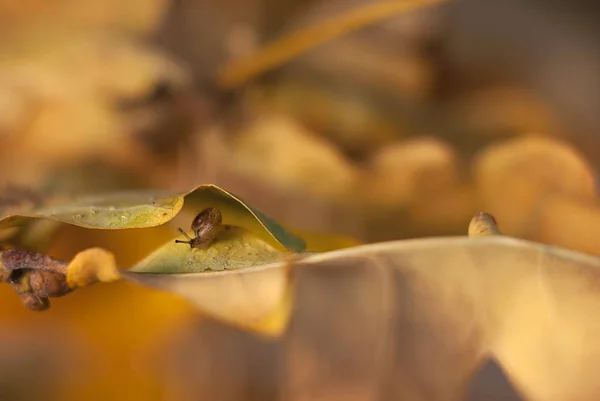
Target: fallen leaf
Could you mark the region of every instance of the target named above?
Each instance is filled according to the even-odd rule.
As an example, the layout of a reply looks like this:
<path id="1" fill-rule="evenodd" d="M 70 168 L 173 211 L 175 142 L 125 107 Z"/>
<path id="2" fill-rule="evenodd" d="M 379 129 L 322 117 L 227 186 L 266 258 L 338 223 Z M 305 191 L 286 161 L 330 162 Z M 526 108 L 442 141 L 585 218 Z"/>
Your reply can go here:
<path id="1" fill-rule="evenodd" d="M 289 116 L 281 114 L 267 113 L 257 118 L 245 129 L 238 133 L 235 139 L 232 158 L 243 169 L 255 176 L 289 189 L 295 188 L 329 199 L 338 199 L 348 194 L 355 186 L 358 177 L 357 170 L 332 143 L 316 135 Z M 277 135 L 279 141 L 272 141 L 273 135 Z"/>
<path id="2" fill-rule="evenodd" d="M 287 253 L 274 248 L 244 228 L 228 226 L 223 228 L 214 241 L 207 249 L 196 249 L 184 244 L 169 241 L 135 266 L 130 270 L 139 273 L 196 273 L 206 271 L 216 271 L 240 269 L 274 262 L 282 260 Z M 186 238 L 180 237 L 181 241 Z"/>
<path id="3" fill-rule="evenodd" d="M 292 263 L 282 262 L 233 271 L 183 274 L 156 274 L 124 273 L 125 279 L 166 290 L 187 298 L 203 312 L 223 322 L 259 332 L 256 322 L 280 308 L 287 293 L 291 298 L 290 315 L 284 318 L 279 331 L 260 332 L 274 337 L 279 344 L 276 352 L 257 356 L 261 363 L 279 363 L 284 375 L 253 380 L 253 372 L 246 370 L 247 380 L 277 385 L 277 399 L 343 399 L 362 400 L 385 399 L 414 400 L 458 400 L 466 394 L 468 381 L 486 360 L 496 359 L 515 387 L 526 399 L 547 400 L 571 399 L 596 400 L 600 392 L 595 372 L 600 366 L 600 323 L 591 317 L 600 314 L 599 258 L 560 248 L 498 235 L 489 236 L 428 238 L 373 244 L 308 256 Z M 213 377 L 217 387 L 229 384 L 239 400 L 247 399 L 236 378 Z M 186 374 L 197 377 L 193 367 Z"/>
<path id="4" fill-rule="evenodd" d="M 162 224 L 173 218 L 181 209 L 183 205 L 183 197 L 174 193 L 170 193 L 163 191 L 125 191 L 116 193 L 81 198 L 73 201 L 56 202 L 39 209 L 35 209 L 26 213 L 11 215 L 0 219 L 0 227 L 9 225 L 16 222 L 23 222 L 33 219 L 48 219 L 89 228 L 102 229 L 120 229 L 150 227 Z"/>
<path id="5" fill-rule="evenodd" d="M 195 213 L 209 206 L 219 208 L 223 215 L 223 223 L 243 227 L 277 246 L 281 246 L 295 252 L 301 252 L 307 246 L 302 239 L 293 235 L 280 225 L 260 211 L 247 205 L 243 201 L 227 191 L 213 185 L 204 185 L 188 192 L 157 190 L 124 191 L 80 198 L 72 201 L 55 201 L 40 208 L 18 214 L 7 215 L 0 219 L 0 230 L 39 220 L 47 220 L 70 224 L 91 229 L 113 229 L 117 230 L 154 227 L 167 223 L 177 216 L 184 206 L 184 199 L 192 208 L 196 208 Z"/>
<path id="6" fill-rule="evenodd" d="M 9 1 L 2 1 L 2 18 L 6 20 L 6 24 L 2 28 L 5 35 L 7 30 L 17 28 L 21 29 L 39 25 L 63 26 L 76 27 L 83 29 L 94 29 L 110 27 L 121 30 L 143 34 L 155 28 L 168 5 L 168 0 L 136 0 L 123 4 L 117 1 L 107 0 L 91 3 L 82 3 L 77 1 L 65 0 L 42 1 L 38 0 L 27 0 L 17 4 Z"/>
<path id="7" fill-rule="evenodd" d="M 289 79 L 272 86 L 252 88 L 245 100 L 256 113 L 273 112 L 293 117 L 314 131 L 314 135 L 326 137 L 334 145 L 346 154 L 363 156 L 386 144 L 398 139 L 403 133 L 402 129 L 406 122 L 399 116 L 396 109 L 389 116 L 380 108 L 374 107 L 372 99 L 358 96 L 352 96 L 353 92 L 343 91 L 336 91 L 322 85 L 320 81 L 316 83 L 306 79 L 302 80 L 299 74 L 293 74 Z"/>
<path id="8" fill-rule="evenodd" d="M 514 135 L 526 135 L 536 132 L 548 137 L 559 137 L 563 128 L 556 116 L 539 97 L 534 93 L 515 86 L 503 85 L 497 85 L 490 87 L 486 86 L 483 90 L 479 90 L 469 94 L 460 96 L 449 105 L 449 112 L 456 116 L 464 116 L 464 124 L 469 127 L 469 133 L 490 138 L 500 138 L 508 133 Z"/>
<path id="9" fill-rule="evenodd" d="M 364 191 L 364 195 L 373 205 L 398 206 L 403 206 L 424 201 L 432 197 L 439 196 L 456 188 L 459 182 L 458 165 L 458 158 L 451 145 L 434 137 L 421 137 L 417 139 L 401 141 L 384 147 L 374 155 L 370 163 L 370 167 L 364 185 L 369 189 Z"/>
<path id="10" fill-rule="evenodd" d="M 215 185 L 203 185 L 189 192 L 184 196 L 187 204 L 194 208 L 195 213 L 208 207 L 217 207 L 222 211 L 224 225 L 234 225 L 244 228 L 265 241 L 274 246 L 282 246 L 287 249 L 294 252 L 301 252 L 306 248 L 306 244 L 303 239 L 292 234 L 281 225 L 260 210 L 245 203 L 242 199 L 227 191 Z"/>
<path id="11" fill-rule="evenodd" d="M 224 132 L 218 128 L 206 131 L 197 137 L 193 148 L 185 147 L 184 152 L 184 163 L 181 168 L 182 185 L 199 181 L 210 182 L 223 188 L 228 188 L 254 207 L 269 211 L 269 215 L 277 220 L 297 229 L 325 233 L 334 232 L 360 238 L 362 231 L 362 217 L 359 210 L 344 199 L 333 201 L 316 196 L 301 188 L 291 188 L 287 186 L 280 186 L 271 179 L 257 176 L 240 164 L 230 162 L 235 155 Z M 312 243 L 321 250 L 331 250 L 337 248 L 323 249 L 327 247 L 324 242 Z M 300 236 L 311 242 L 303 236 L 308 232 L 301 232 Z"/>
<path id="12" fill-rule="evenodd" d="M 600 201 L 587 202 L 567 197 L 554 196 L 546 198 L 539 208 L 538 217 L 539 225 L 532 227 L 533 237 L 544 243 L 598 255 L 600 251 L 597 244 L 600 237 Z"/>
<path id="13" fill-rule="evenodd" d="M 169 282 L 177 286 L 177 281 L 172 281 L 164 276 L 178 276 L 182 274 L 192 277 L 192 273 L 204 272 L 203 274 L 219 273 L 236 270 L 242 272 L 253 266 L 266 265 L 273 262 L 290 261 L 293 254 L 272 247 L 243 228 L 237 227 L 224 227 L 213 243 L 205 249 L 196 249 L 170 241 L 129 270 L 123 272 L 124 277 L 147 284 L 151 282 L 163 287 L 170 288 Z M 267 336 L 281 334 L 290 315 L 291 301 L 287 283 L 287 270 L 283 268 L 266 275 L 256 274 L 223 277 L 222 285 L 235 287 L 232 294 L 224 295 L 221 285 L 213 283 L 206 287 L 195 280 L 182 282 L 176 294 L 187 296 L 200 310 L 208 310 L 210 315 L 222 318 L 233 324 L 259 332 Z"/>
<path id="14" fill-rule="evenodd" d="M 266 336 L 278 336 L 284 330 L 290 314 L 291 304 L 288 282 L 288 272 L 284 264 L 275 269 L 251 268 L 234 270 L 179 274 L 171 273 L 165 274 L 134 271 L 122 271 L 122 279 L 172 292 L 190 301 L 196 307 L 207 315 L 227 322 L 233 325 L 258 332 Z M 227 274 L 235 270 L 236 274 Z"/>
<path id="15" fill-rule="evenodd" d="M 4 56 L 0 62 L 0 104 L 3 112 L 0 118 L 0 146 L 2 153 L 0 160 L 0 178 L 36 186 L 54 168 L 98 158 L 106 162 L 130 166 L 147 166 L 151 157 L 132 134 L 136 128 L 135 116 L 117 106 L 121 100 L 138 100 L 148 95 L 161 82 L 176 87 L 188 84 L 188 72 L 165 54 L 147 43 L 143 38 L 158 24 L 168 7 L 169 0 L 144 0 L 117 6 L 110 5 L 113 0 L 96 2 L 84 5 L 70 0 L 43 2 L 34 0 L 25 5 L 14 6 L 3 0 L 0 9 L 0 16 L 5 23 L 0 28 L 0 49 Z M 19 169 L 10 168 L 18 163 Z M 26 163 L 21 159 L 27 154 Z"/>
<path id="16" fill-rule="evenodd" d="M 506 233 L 511 235 L 522 236 L 528 233 L 536 224 L 537 210 L 551 196 L 565 197 L 585 201 L 593 201 L 596 197 L 595 178 L 591 166 L 579 152 L 566 142 L 548 138 L 527 137 L 506 141 L 487 147 L 478 154 L 473 164 L 475 178 L 481 204 L 480 207 L 491 212 L 502 224 Z"/>

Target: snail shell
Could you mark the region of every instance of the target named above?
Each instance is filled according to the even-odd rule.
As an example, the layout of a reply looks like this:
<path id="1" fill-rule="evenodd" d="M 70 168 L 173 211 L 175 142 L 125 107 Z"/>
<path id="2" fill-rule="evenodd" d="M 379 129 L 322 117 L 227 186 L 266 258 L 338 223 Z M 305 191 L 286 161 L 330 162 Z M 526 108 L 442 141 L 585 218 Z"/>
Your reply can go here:
<path id="1" fill-rule="evenodd" d="M 198 240 L 202 243 L 213 240 L 219 232 L 222 227 L 222 213 L 216 208 L 207 208 L 198 214 L 193 221 L 191 227 L 195 235 L 194 240 Z"/>
<path id="2" fill-rule="evenodd" d="M 191 226 L 194 233 L 194 238 L 190 238 L 181 228 L 180 230 L 188 239 L 188 241 L 175 240 L 176 243 L 185 243 L 189 244 L 191 248 L 203 248 L 215 239 L 222 227 L 222 216 L 220 211 L 216 208 L 207 208 L 198 214 L 194 219 Z"/>

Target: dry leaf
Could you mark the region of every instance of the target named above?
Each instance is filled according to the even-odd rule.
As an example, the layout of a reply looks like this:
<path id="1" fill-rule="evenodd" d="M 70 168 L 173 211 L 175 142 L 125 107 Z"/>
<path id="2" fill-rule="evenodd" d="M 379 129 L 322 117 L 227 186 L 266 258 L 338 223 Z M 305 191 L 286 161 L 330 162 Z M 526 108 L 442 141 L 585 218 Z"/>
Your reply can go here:
<path id="1" fill-rule="evenodd" d="M 438 139 L 429 137 L 422 137 L 417 139 L 403 141 L 393 145 L 386 146 L 373 156 L 366 180 L 369 190 L 365 190 L 364 194 L 372 204 L 400 207 L 426 200 L 432 197 L 438 197 L 458 187 L 458 160 L 453 148 L 448 144 Z"/>
<path id="2" fill-rule="evenodd" d="M 515 139 L 491 146 L 480 153 L 474 163 L 474 170 L 482 207 L 495 215 L 502 224 L 506 233 L 520 236 L 535 228 L 536 210 L 551 196 L 567 197 L 584 201 L 592 201 L 596 198 L 595 179 L 591 167 L 579 152 L 566 143 L 554 139 L 530 137 Z"/>
<path id="3" fill-rule="evenodd" d="M 539 207 L 538 217 L 539 224 L 531 230 L 534 236 L 544 243 L 550 244 L 593 254 L 599 254 L 598 241 L 600 237 L 600 205 L 599 201 L 586 202 L 566 197 L 553 196 L 546 199 Z"/>
<path id="4" fill-rule="evenodd" d="M 127 273 L 126 278 L 177 293 L 189 299 L 206 313 L 226 322 L 252 329 L 253 316 L 241 307 L 251 304 L 265 315 L 277 309 L 287 288 L 292 292 L 292 308 L 286 330 L 279 334 L 276 353 L 258 354 L 262 364 L 280 362 L 284 375 L 264 379 L 276 387 L 276 399 L 296 400 L 313 399 L 347 399 L 360 400 L 391 399 L 414 400 L 460 400 L 466 394 L 468 381 L 489 357 L 497 360 L 515 386 L 526 398 L 540 400 L 595 400 L 600 392 L 594 372 L 600 357 L 600 324 L 591 317 L 600 313 L 600 295 L 597 284 L 600 259 L 568 250 L 502 236 L 485 236 L 475 238 L 454 237 L 411 240 L 374 244 L 309 256 L 293 264 L 288 288 L 286 263 L 279 263 L 236 271 L 208 273 L 152 275 Z M 231 378 L 214 378 L 219 384 L 230 383 L 237 400 L 245 400 L 244 388 Z M 237 307 L 217 307 L 224 302 L 235 302 Z"/>
<path id="5" fill-rule="evenodd" d="M 270 263 L 290 260 L 292 254 L 274 248 L 243 228 L 238 227 L 224 226 L 210 245 L 204 249 L 191 248 L 186 245 L 171 241 L 151 254 L 131 269 L 123 273 L 124 277 L 144 283 L 155 282 L 160 288 L 172 282 L 164 276 L 199 273 L 208 274 L 236 270 L 242 272 L 254 266 L 266 265 Z M 290 298 L 287 289 L 287 269 L 283 268 L 266 275 L 259 275 L 260 282 L 256 281 L 256 274 L 223 277 L 225 285 L 233 285 L 235 295 L 223 296 L 222 287 L 214 284 L 200 290 L 201 282 L 191 287 L 189 282 L 184 284 L 177 293 L 189 298 L 193 293 L 198 296 L 192 296 L 193 303 L 201 309 L 208 309 L 210 315 L 222 318 L 234 325 L 254 330 L 270 336 L 279 334 L 285 327 L 290 311 Z"/>
<path id="6" fill-rule="evenodd" d="M 81 198 L 72 201 L 60 202 L 56 201 L 42 208 L 32 210 L 26 213 L 9 215 L 0 220 L 0 224 L 5 226 L 34 219 L 47 219 L 89 228 L 106 229 L 119 229 L 149 227 L 162 224 L 173 218 L 183 207 L 183 198 L 174 193 L 170 194 L 164 191 L 124 191 L 116 193 Z"/>
<path id="7" fill-rule="evenodd" d="M 286 267 L 282 266 L 278 269 L 249 268 L 237 270 L 236 275 L 226 274 L 231 270 L 214 272 L 176 274 L 171 271 L 167 274 L 126 271 L 122 272 L 123 279 L 171 291 L 191 301 L 191 303 L 206 314 L 227 322 L 232 325 L 255 331 L 267 336 L 278 336 L 285 328 L 290 310 L 290 303 L 288 284 L 288 273 Z"/>
<path id="8" fill-rule="evenodd" d="M 49 168 L 101 156 L 105 160 L 131 164 L 147 162 L 147 155 L 139 148 L 131 134 L 134 124 L 115 106 L 119 100 L 145 96 L 160 81 L 178 84 L 186 83 L 187 73 L 158 50 L 143 44 L 139 35 L 157 22 L 166 5 L 164 0 L 152 0 L 137 10 L 130 4 L 112 10 L 105 1 L 83 6 L 69 0 L 61 0 L 43 4 L 27 5 L 22 8 L 6 6 L 0 12 L 9 23 L 3 25 L 0 48 L 4 56 L 0 62 L 0 143 L 3 153 L 0 159 L 0 171 L 12 171 L 10 176 L 0 178 L 36 185 Z M 18 159 L 24 154 L 28 155 L 27 164 Z M 25 13 L 32 6 L 36 12 Z M 19 169 L 9 168 L 17 164 L 21 165 Z"/>
<path id="9" fill-rule="evenodd" d="M 281 186 L 268 176 L 264 177 L 254 174 L 241 163 L 230 163 L 235 157 L 235 152 L 227 142 L 223 131 L 214 129 L 198 134 L 194 148 L 190 149 L 186 147 L 180 174 L 186 186 L 198 181 L 211 182 L 224 188 L 229 188 L 248 202 L 259 209 L 268 210 L 271 217 L 289 226 L 302 231 L 329 233 L 336 232 L 358 238 L 362 233 L 362 216 L 354 205 L 348 203 L 347 199 L 331 200 L 305 190 L 288 186 Z M 325 243 L 312 243 L 322 250 Z"/>
<path id="10" fill-rule="evenodd" d="M 339 151 L 325 140 L 314 136 L 311 132 L 289 117 L 272 114 L 258 117 L 248 128 L 241 132 L 235 142 L 235 151 L 234 156 L 241 167 L 254 175 L 278 184 L 283 187 L 294 188 L 327 198 L 338 198 L 343 196 L 353 189 L 357 178 L 357 173 L 354 167 L 347 161 Z M 277 141 L 272 140 L 276 137 Z"/>
<path id="11" fill-rule="evenodd" d="M 564 132 L 560 122 L 538 95 L 519 87 L 504 85 L 490 86 L 481 90 L 453 100 L 448 111 L 451 115 L 464 116 L 464 123 L 469 127 L 471 132 L 493 138 L 508 134 L 515 135 L 522 134 L 539 133 L 549 137 L 553 137 Z"/>
<path id="12" fill-rule="evenodd" d="M 339 90 L 322 86 L 319 80 L 302 79 L 302 77 L 294 76 L 289 79 L 267 87 L 254 88 L 245 100 L 256 114 L 273 112 L 291 116 L 312 129 L 314 135 L 325 137 L 343 151 L 353 155 L 364 155 L 394 141 L 402 135 L 401 129 L 403 121 L 399 118 L 396 108 L 391 115 L 387 115 L 367 96 L 362 93 L 355 93 L 353 89 Z"/>
<path id="13" fill-rule="evenodd" d="M 147 33 L 156 26 L 169 3 L 169 0 L 139 0 L 129 1 L 125 4 L 112 0 L 104 0 L 96 2 L 82 2 L 70 0 L 27 0 L 16 3 L 9 0 L 1 1 L 2 18 L 7 22 L 2 27 L 4 35 L 7 30 L 29 28 L 36 25 L 68 26 L 86 29 L 102 27 L 111 27 L 138 33 Z"/>

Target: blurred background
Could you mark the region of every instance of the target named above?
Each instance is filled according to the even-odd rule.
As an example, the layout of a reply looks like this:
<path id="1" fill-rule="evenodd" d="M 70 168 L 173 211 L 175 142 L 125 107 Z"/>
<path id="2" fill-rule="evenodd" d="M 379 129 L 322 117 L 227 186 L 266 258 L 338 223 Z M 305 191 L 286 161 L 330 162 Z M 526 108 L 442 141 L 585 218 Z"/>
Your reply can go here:
<path id="1" fill-rule="evenodd" d="M 21 0 L 0 0 L 0 185 L 0 205 L 8 205 L 17 188 L 28 188 L 43 195 L 88 193 L 136 188 L 188 188 L 207 183 L 218 184 L 302 234 L 321 251 L 354 244 L 416 237 L 466 234 L 470 218 L 479 210 L 493 213 L 505 234 L 600 255 L 600 206 L 596 189 L 596 172 L 600 164 L 600 7 L 592 0 L 438 0 L 410 12 L 388 11 L 366 24 L 347 24 L 348 15 L 366 16 L 383 3 L 375 0 Z M 191 307 L 174 296 L 125 284 L 88 289 L 56 301 L 47 313 L 26 311 L 9 286 L 0 287 L 0 400 L 184 400 L 187 386 L 176 372 L 190 362 L 182 355 L 174 362 L 170 351 L 180 346 L 198 319 Z M 52 244 L 51 255 L 67 259 L 86 246 L 102 246 L 116 253 L 120 265 L 128 267 L 173 235 L 172 227 L 119 233 L 89 232 L 65 227 Z M 324 41 L 328 30 L 317 28 L 324 23 L 347 28 L 340 36 Z M 295 51 L 302 34 L 307 34 L 304 51 Z M 269 393 L 258 392 L 260 399 L 270 399 Z"/>

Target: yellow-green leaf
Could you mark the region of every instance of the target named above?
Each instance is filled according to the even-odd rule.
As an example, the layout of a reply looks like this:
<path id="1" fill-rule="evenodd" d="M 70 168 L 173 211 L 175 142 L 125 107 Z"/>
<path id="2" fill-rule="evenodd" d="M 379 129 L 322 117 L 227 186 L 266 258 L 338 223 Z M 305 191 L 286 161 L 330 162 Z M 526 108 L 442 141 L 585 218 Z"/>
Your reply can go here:
<path id="1" fill-rule="evenodd" d="M 60 202 L 54 202 L 41 208 L 26 213 L 7 216 L 0 220 L 0 229 L 11 225 L 24 223 L 33 219 L 48 219 L 93 229 L 124 229 L 150 227 L 160 225 L 172 219 L 181 209 L 183 205 L 183 196 L 165 191 L 125 191 L 80 198 L 72 201 Z"/>
<path id="2" fill-rule="evenodd" d="M 266 241 L 272 242 L 273 238 L 287 249 L 296 252 L 301 252 L 306 248 L 306 244 L 304 240 L 292 234 L 279 224 L 261 211 L 251 206 L 247 205 L 244 201 L 232 194 L 214 185 L 203 185 L 188 193 L 185 198 L 186 203 L 194 207 L 199 211 L 208 207 L 218 207 L 223 214 L 223 224 L 229 224 L 239 226 L 245 228 Z"/>
<path id="3" fill-rule="evenodd" d="M 55 201 L 40 208 L 29 211 L 0 218 L 0 231 L 15 226 L 23 226 L 37 220 L 49 220 L 94 229 L 124 229 L 153 227 L 167 223 L 179 214 L 186 202 L 186 211 L 197 213 L 207 206 L 219 208 L 223 215 L 223 223 L 243 227 L 264 240 L 276 246 L 281 246 L 295 252 L 304 251 L 306 244 L 302 239 L 290 233 L 283 227 L 260 211 L 248 205 L 232 194 L 214 185 L 202 185 L 191 191 L 187 192 L 160 190 L 148 190 L 126 191 L 97 195 L 64 202 Z"/>
<path id="4" fill-rule="evenodd" d="M 186 244 L 177 243 L 170 241 L 151 254 L 130 270 L 139 273 L 159 273 L 163 274 L 182 273 L 194 273 L 210 271 L 234 270 L 281 261 L 288 252 L 276 249 L 249 231 L 241 227 L 225 226 L 212 244 L 206 249 L 191 248 Z"/>

